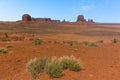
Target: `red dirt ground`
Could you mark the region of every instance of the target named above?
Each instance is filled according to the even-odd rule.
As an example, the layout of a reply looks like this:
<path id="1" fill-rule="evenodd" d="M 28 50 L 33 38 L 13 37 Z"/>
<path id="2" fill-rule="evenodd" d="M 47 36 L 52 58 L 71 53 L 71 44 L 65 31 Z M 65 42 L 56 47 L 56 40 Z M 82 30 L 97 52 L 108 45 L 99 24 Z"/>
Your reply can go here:
<path id="1" fill-rule="evenodd" d="M 69 56 L 73 55 L 74 56 L 81 61 L 82 69 L 80 72 L 74 72 L 67 70 L 66 69 L 63 73 L 64 75 L 60 78 L 56 78 L 52 79 L 45 73 L 39 75 L 36 80 L 120 80 L 120 43 L 116 44 L 111 43 L 111 39 L 115 38 L 120 40 L 120 24 L 101 24 L 81 25 L 75 25 L 71 24 L 71 25 L 51 24 L 26 24 L 26 25 L 15 23 L 0 23 L 0 48 L 5 46 L 8 45 L 13 45 L 13 48 L 8 49 L 8 54 L 4 55 L 0 53 L 0 80 L 32 80 L 32 79 L 31 75 L 27 72 L 26 67 L 27 62 L 31 59 L 38 58 L 42 56 L 58 56 L 56 57 L 63 56 Z M 99 44 L 99 46 L 94 47 L 90 46 L 76 45 L 73 46 L 48 43 L 49 40 L 54 41 L 93 41 L 104 40 L 104 43 Z M 39 37 L 44 41 L 41 45 L 35 46 L 33 42 L 28 39 L 40 38 Z M 8 39 L 9 37 L 12 41 L 3 42 L 2 39 L 6 37 L 5 34 L 6 32 L 8 35 Z"/>
<path id="2" fill-rule="evenodd" d="M 37 78 L 37 80 L 120 80 L 120 44 L 106 43 L 99 44 L 99 46 L 94 47 L 79 45 L 70 46 L 66 45 L 54 44 L 46 42 L 48 40 L 44 40 L 44 43 L 40 44 L 42 45 L 35 46 L 33 42 L 31 41 L 18 41 L 4 42 L 0 42 L 0 47 L 4 47 L 7 45 L 12 45 L 15 47 L 8 49 L 8 54 L 5 55 L 1 54 L 0 55 L 0 80 L 32 80 L 32 79 L 29 73 L 27 72 L 26 67 L 26 63 L 31 59 L 36 58 L 34 57 L 49 56 L 63 56 L 67 55 L 69 56 L 73 55 L 74 56 L 81 61 L 82 69 L 80 72 L 74 72 L 67 70 L 63 72 L 64 75 L 60 78 L 58 78 L 50 79 L 49 76 L 44 73 L 39 75 Z"/>

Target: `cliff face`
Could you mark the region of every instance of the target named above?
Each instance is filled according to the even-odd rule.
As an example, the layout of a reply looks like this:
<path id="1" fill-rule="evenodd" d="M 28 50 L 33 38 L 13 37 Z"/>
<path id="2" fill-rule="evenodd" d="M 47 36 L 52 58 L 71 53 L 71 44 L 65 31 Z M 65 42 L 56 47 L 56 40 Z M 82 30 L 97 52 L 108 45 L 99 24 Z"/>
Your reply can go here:
<path id="1" fill-rule="evenodd" d="M 93 19 L 88 19 L 88 20 L 87 22 L 83 15 L 78 15 L 77 20 L 78 21 L 72 22 L 71 22 L 64 20 L 62 22 L 59 20 L 53 20 L 50 18 L 33 18 L 28 14 L 24 14 L 22 17 L 22 21 L 20 22 L 25 23 L 60 23 L 69 24 L 74 23 L 75 24 L 79 24 L 86 23 L 84 24 L 89 23 L 93 23 Z"/>
<path id="2" fill-rule="evenodd" d="M 24 14 L 22 17 L 22 22 L 26 23 L 27 22 L 31 22 L 32 20 L 31 16 L 28 14 Z"/>
<path id="3" fill-rule="evenodd" d="M 85 20 L 83 15 L 79 15 L 77 18 L 77 22 L 85 22 L 87 20 Z"/>
<path id="4" fill-rule="evenodd" d="M 53 20 L 50 18 L 30 18 L 32 17 L 28 14 L 24 14 L 22 17 L 22 22 L 24 23 L 28 23 L 32 22 L 37 23 L 50 22 L 59 23 L 61 21 L 59 20 Z"/>

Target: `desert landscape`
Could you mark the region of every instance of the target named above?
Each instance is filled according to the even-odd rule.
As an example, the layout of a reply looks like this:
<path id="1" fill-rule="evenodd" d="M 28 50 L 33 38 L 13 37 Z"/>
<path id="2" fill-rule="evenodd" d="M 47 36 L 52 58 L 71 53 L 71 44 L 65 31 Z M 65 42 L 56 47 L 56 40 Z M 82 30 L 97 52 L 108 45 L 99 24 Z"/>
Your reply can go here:
<path id="1" fill-rule="evenodd" d="M 75 22 L 61 21 L 57 20 L 53 20 L 49 18 L 31 18 L 31 16 L 27 14 L 26 14 L 22 16 L 22 20 L 21 20 L 14 22 L 0 22 L 0 80 L 31 80 L 33 79 L 31 75 L 27 70 L 27 64 L 31 59 L 44 57 L 46 56 L 53 57 L 74 56 L 79 61 L 81 69 L 77 72 L 71 71 L 67 69 L 62 72 L 62 76 L 58 78 L 52 78 L 44 72 L 43 73 L 39 73 L 35 79 L 36 80 L 119 80 L 120 78 L 120 47 L 120 24 L 114 23 L 97 23 L 92 20 L 93 19 L 86 20 L 82 14 L 78 16 L 76 21 Z"/>

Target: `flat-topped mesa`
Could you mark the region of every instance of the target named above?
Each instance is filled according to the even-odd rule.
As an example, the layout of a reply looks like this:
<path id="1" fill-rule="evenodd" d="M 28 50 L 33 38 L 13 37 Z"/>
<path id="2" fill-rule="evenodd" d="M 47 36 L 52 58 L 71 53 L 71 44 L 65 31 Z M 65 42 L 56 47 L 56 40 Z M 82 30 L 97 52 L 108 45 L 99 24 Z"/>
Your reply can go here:
<path id="1" fill-rule="evenodd" d="M 81 24 L 94 23 L 93 20 L 94 19 L 88 19 L 88 21 L 85 19 L 83 15 L 78 15 L 77 20 L 78 21 L 72 22 L 66 21 L 65 18 L 62 22 L 59 20 L 53 20 L 50 18 L 33 18 L 28 14 L 24 14 L 22 17 L 22 22 L 21 20 L 17 22 L 28 23 L 56 23 L 69 24 Z"/>
<path id="2" fill-rule="evenodd" d="M 32 18 L 32 21 L 35 22 L 51 22 L 51 18 Z"/>
<path id="3" fill-rule="evenodd" d="M 22 17 L 22 21 L 20 22 L 25 23 L 60 23 L 60 20 L 53 20 L 50 18 L 30 18 L 32 17 L 28 14 L 24 14 Z"/>
<path id="4" fill-rule="evenodd" d="M 35 22 L 39 23 L 44 22 L 55 22 L 53 23 L 57 22 L 56 23 L 61 21 L 59 20 L 53 20 L 50 18 L 32 18 L 32 21 Z"/>

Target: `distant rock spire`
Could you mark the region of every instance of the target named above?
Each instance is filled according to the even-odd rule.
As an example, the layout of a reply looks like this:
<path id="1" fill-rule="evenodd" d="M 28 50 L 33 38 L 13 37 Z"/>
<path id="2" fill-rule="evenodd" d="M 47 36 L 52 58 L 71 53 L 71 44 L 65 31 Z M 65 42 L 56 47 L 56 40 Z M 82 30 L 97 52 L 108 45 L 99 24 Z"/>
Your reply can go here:
<path id="1" fill-rule="evenodd" d="M 87 20 L 85 20 L 83 15 L 79 15 L 77 18 L 77 22 L 85 22 Z"/>

